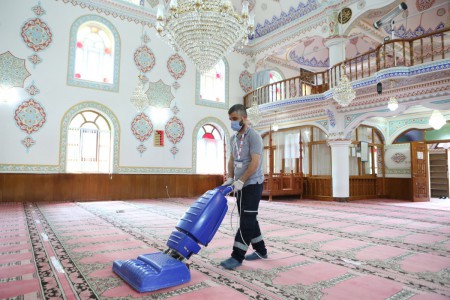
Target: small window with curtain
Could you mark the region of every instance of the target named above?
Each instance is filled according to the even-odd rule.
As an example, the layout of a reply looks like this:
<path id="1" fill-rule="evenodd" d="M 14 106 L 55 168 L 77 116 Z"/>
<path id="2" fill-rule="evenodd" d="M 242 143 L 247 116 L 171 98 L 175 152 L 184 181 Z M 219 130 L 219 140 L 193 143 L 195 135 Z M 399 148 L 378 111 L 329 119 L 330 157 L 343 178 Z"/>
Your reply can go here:
<path id="1" fill-rule="evenodd" d="M 198 133 L 197 138 L 197 173 L 202 174 L 224 174 L 225 158 L 224 154 L 225 148 L 224 143 L 223 132 L 217 127 L 211 124 L 206 124 L 201 127 Z"/>
<path id="2" fill-rule="evenodd" d="M 66 167 L 66 171 L 70 173 L 110 173 L 112 170 L 112 144 L 111 139 L 112 135 L 110 126 L 107 120 L 100 114 L 94 111 L 82 111 L 73 118 L 68 128 L 67 162 Z"/>

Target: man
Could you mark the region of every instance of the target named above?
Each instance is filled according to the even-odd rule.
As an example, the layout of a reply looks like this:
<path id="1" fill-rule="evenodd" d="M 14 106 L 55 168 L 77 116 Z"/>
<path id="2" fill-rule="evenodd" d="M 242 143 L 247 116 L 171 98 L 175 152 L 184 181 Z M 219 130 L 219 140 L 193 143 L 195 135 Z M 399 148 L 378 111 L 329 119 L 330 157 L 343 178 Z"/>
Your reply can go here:
<path id="1" fill-rule="evenodd" d="M 231 128 L 237 133 L 230 139 L 231 153 L 228 165 L 228 178 L 223 185 L 233 185 L 237 200 L 238 212 L 240 216 L 240 227 L 236 234 L 231 257 L 221 262 L 220 265 L 227 269 L 233 270 L 237 267 L 241 265 L 243 260 L 254 260 L 268 257 L 267 252 L 257 219 L 259 203 L 262 195 L 263 185 L 262 160 L 263 144 L 261 136 L 252 128 L 248 124 L 245 106 L 240 104 L 236 104 L 230 108 L 228 112 L 231 123 Z M 255 251 L 251 255 L 246 255 L 250 243 Z"/>

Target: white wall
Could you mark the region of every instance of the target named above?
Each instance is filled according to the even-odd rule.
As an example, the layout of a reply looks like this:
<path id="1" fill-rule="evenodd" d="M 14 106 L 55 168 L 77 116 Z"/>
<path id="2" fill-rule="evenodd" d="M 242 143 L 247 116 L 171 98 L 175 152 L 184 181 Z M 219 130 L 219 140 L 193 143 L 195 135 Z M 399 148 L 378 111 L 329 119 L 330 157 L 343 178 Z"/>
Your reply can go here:
<path id="1" fill-rule="evenodd" d="M 177 146 L 179 152 L 175 157 L 169 152 L 172 145 L 166 137 L 164 147 L 153 147 L 153 136 L 143 144 L 148 148 L 142 155 L 135 149 L 140 143 L 131 133 L 131 123 L 136 113 L 129 100 L 137 82 L 138 70 L 135 65 L 133 57 L 135 51 L 141 44 L 141 26 L 129 21 L 100 14 L 115 26 L 121 39 L 120 78 L 119 92 L 110 92 L 70 86 L 66 85 L 69 54 L 69 35 L 72 24 L 78 17 L 96 12 L 59 1 L 45 1 L 41 3 L 46 13 L 40 17 L 49 27 L 53 34 L 53 41 L 48 48 L 37 53 L 43 61 L 35 67 L 27 59 L 26 66 L 31 75 L 25 81 L 25 87 L 29 86 L 33 80 L 41 92 L 33 98 L 43 106 L 47 115 L 47 121 L 41 129 L 30 136 L 37 142 L 28 151 L 20 142 L 28 135 L 18 127 L 14 120 L 14 111 L 21 102 L 30 98 L 24 89 L 17 88 L 13 91 L 19 95 L 7 103 L 0 103 L 0 171 L 35 172 L 58 172 L 60 144 L 60 130 L 63 116 L 71 107 L 85 101 L 97 102 L 109 108 L 117 118 L 120 124 L 120 147 L 119 166 L 132 173 L 193 173 L 193 130 L 199 121 L 206 118 L 216 118 L 226 125 L 225 129 L 230 133 L 227 108 L 214 108 L 195 104 L 196 74 L 195 67 L 184 53 L 179 53 L 185 60 L 187 67 L 186 74 L 178 81 L 181 86 L 178 90 L 171 88 L 175 98 L 172 103 L 177 105 L 180 111 L 176 116 L 184 123 L 185 135 Z M 9 51 L 17 57 L 24 59 L 33 54 L 33 50 L 26 46 L 20 35 L 22 25 L 30 18 L 36 18 L 31 9 L 38 1 L 23 0 L 21 1 L 3 1 L 0 5 L 0 32 L 2 39 L 0 46 L 0 54 Z M 156 65 L 147 75 L 150 81 L 155 82 L 161 79 L 167 84 L 172 84 L 175 80 L 169 73 L 166 66 L 168 58 L 175 53 L 163 38 L 157 38 L 154 29 L 145 28 L 151 40 L 149 46 L 156 56 Z M 239 85 L 239 75 L 244 69 L 243 62 L 245 58 L 240 54 L 232 53 L 226 57 L 229 64 L 229 106 L 242 102 L 243 92 Z M 174 115 L 170 110 L 166 109 L 168 115 L 158 123 L 155 114 L 147 111 L 155 129 L 163 129 L 168 119 Z"/>

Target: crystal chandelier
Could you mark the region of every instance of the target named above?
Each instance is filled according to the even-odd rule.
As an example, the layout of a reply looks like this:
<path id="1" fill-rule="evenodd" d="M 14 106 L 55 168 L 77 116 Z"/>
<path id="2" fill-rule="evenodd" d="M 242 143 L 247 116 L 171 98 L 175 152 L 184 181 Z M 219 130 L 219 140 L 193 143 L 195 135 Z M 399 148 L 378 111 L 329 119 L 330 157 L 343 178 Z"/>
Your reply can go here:
<path id="1" fill-rule="evenodd" d="M 149 100 L 144 90 L 144 85 L 143 80 L 139 77 L 137 86 L 136 87 L 130 99 L 131 102 L 138 112 L 143 112 L 149 105 Z"/>
<path id="2" fill-rule="evenodd" d="M 261 120 L 261 115 L 256 98 L 254 95 L 251 107 L 247 109 L 247 114 L 248 118 L 253 126 L 257 126 Z"/>
<path id="3" fill-rule="evenodd" d="M 398 107 L 398 103 L 397 99 L 393 96 L 389 98 L 388 105 L 387 105 L 389 110 L 391 111 L 395 111 Z"/>
<path id="4" fill-rule="evenodd" d="M 275 111 L 275 121 L 272 125 L 272 130 L 276 132 L 277 130 L 278 132 L 279 126 L 277 122 L 277 111 Z"/>
<path id="5" fill-rule="evenodd" d="M 437 130 L 439 129 L 446 124 L 446 120 L 442 114 L 439 110 L 434 110 L 429 120 L 429 126 L 430 124 L 433 128 L 433 129 Z"/>
<path id="6" fill-rule="evenodd" d="M 158 6 L 156 29 L 160 36 L 167 36 L 172 44 L 181 48 L 190 58 L 201 72 L 206 72 L 212 69 L 218 62 L 222 58 L 231 51 L 237 42 L 242 38 L 244 43 L 247 41 L 247 36 L 253 34 L 254 26 L 253 16 L 249 16 L 248 0 L 243 2 L 241 14 L 236 13 L 230 0 L 171 0 L 168 8 L 165 14 L 163 5 Z"/>
<path id="7" fill-rule="evenodd" d="M 356 97 L 356 93 L 351 84 L 347 76 L 346 77 L 345 65 L 343 65 L 343 73 L 344 73 L 341 77 L 336 87 L 334 88 L 333 93 L 333 97 L 336 101 L 337 103 L 343 107 L 347 107 L 355 98 Z"/>

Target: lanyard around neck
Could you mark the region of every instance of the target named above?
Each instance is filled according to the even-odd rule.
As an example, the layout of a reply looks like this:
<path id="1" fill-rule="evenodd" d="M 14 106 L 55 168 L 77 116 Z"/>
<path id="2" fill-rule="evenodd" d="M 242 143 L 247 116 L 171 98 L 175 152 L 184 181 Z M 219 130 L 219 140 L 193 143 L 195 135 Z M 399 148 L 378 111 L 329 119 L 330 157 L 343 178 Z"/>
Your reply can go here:
<path id="1" fill-rule="evenodd" d="M 237 142 L 238 136 L 236 132 L 235 141 L 235 145 L 237 152 L 237 159 L 240 160 L 241 156 L 241 154 L 244 142 L 245 134 L 247 133 L 243 133 L 240 139 L 239 147 L 238 148 Z"/>

